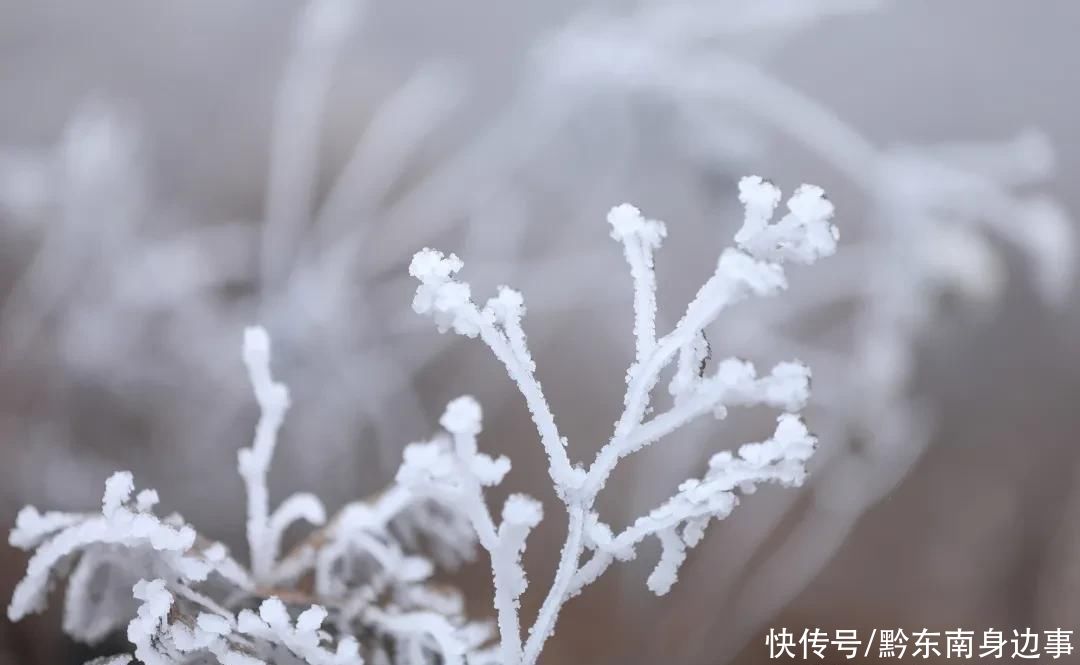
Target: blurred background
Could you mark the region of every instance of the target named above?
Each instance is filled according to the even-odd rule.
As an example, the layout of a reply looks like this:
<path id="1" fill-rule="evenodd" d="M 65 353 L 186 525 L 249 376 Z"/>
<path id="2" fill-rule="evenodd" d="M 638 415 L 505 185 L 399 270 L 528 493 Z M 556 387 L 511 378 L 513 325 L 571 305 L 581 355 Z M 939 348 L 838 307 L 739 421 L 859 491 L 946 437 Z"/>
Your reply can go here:
<path id="1" fill-rule="evenodd" d="M 125 467 L 205 533 L 243 553 L 243 486 L 235 472 L 236 451 L 248 443 L 256 412 L 238 350 L 244 325 L 261 321 L 275 339 L 275 368 L 294 396 L 270 481 L 274 495 L 313 490 L 332 508 L 390 482 L 405 443 L 430 435 L 448 398 L 473 393 L 486 408 L 482 447 L 515 460 L 505 489 L 535 494 L 550 510 L 525 559 L 534 579 L 523 604 L 530 617 L 551 574 L 563 530 L 528 413 L 498 364 L 475 342 L 437 332 L 412 310 L 408 260 L 424 245 L 455 251 L 480 298 L 505 282 L 524 292 L 537 371 L 576 460 L 589 460 L 610 433 L 633 350 L 630 276 L 603 220 L 608 207 L 627 200 L 668 223 L 669 239 L 658 256 L 661 332 L 674 323 L 741 221 L 735 186 L 739 176 L 759 172 L 789 191 L 803 181 L 823 186 L 836 206 L 842 246 L 835 258 L 791 273 L 792 290 L 778 299 L 733 307 L 709 333 L 714 358 L 737 355 L 768 365 L 798 356 L 812 366 L 815 393 L 806 417 L 822 441 L 807 488 L 760 490 L 693 550 L 672 593 L 654 599 L 643 583 L 656 551 L 613 571 L 566 609 L 543 663 L 751 663 L 767 660 L 767 628 L 1046 629 L 1080 625 L 1080 318 L 1075 274 L 1080 146 L 1075 69 L 1080 6 L 1073 2 L 806 0 L 556 0 L 543 3 L 282 1 L 71 2 L 0 0 L 0 527 L 9 528 L 19 507 L 91 509 L 109 472 Z M 770 414 L 736 414 L 701 424 L 627 461 L 600 500 L 604 519 L 621 526 L 665 498 L 716 451 L 762 438 Z M 0 623 L 0 664 L 77 664 L 95 652 L 65 640 L 55 612 L 18 624 Z M 24 570 L 26 554 L 0 546 L 0 596 L 7 597 Z M 460 573 L 480 615 L 489 611 L 484 565 Z"/>

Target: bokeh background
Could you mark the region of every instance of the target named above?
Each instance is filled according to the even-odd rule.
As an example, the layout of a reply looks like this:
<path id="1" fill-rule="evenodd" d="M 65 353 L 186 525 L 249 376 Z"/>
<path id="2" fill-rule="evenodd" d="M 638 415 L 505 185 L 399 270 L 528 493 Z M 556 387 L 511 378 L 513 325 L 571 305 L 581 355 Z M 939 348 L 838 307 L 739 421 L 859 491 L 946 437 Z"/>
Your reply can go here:
<path id="1" fill-rule="evenodd" d="M 753 495 L 692 553 L 673 592 L 657 600 L 644 587 L 648 560 L 617 570 L 568 607 L 543 663 L 715 663 L 765 661 L 767 628 L 1080 628 L 1080 318 L 1073 258 L 1080 152 L 1076 94 L 1080 8 L 1075 2 L 787 0 L 373 2 L 316 22 L 299 2 L 0 1 L 0 527 L 9 528 L 20 505 L 89 509 L 112 469 L 128 468 L 203 531 L 242 552 L 242 485 L 233 469 L 256 416 L 238 351 L 243 326 L 260 320 L 275 336 L 275 366 L 295 397 L 272 473 L 272 492 L 315 491 L 332 507 L 378 490 L 391 479 L 403 444 L 431 434 L 446 400 L 470 392 L 486 406 L 485 447 L 515 460 L 507 486 L 553 502 L 528 414 L 498 366 L 478 344 L 438 333 L 410 311 L 410 253 L 428 245 L 456 251 L 478 292 L 508 282 L 523 291 L 530 308 L 526 324 L 549 400 L 578 460 L 592 457 L 616 416 L 632 345 L 629 277 L 602 218 L 609 206 L 627 200 L 668 223 L 669 240 L 659 256 L 661 328 L 672 324 L 740 222 L 734 184 L 743 173 L 762 173 L 788 190 L 805 181 L 824 186 L 837 208 L 843 243 L 836 258 L 792 275 L 792 291 L 776 301 L 733 309 L 709 336 L 714 356 L 741 355 L 769 364 L 798 355 L 815 369 L 815 401 L 806 416 L 823 440 L 812 483 L 800 492 L 770 488 Z M 717 450 L 760 437 L 768 414 L 739 414 L 704 424 L 629 461 L 601 500 L 605 518 L 621 525 L 667 495 Z M 18 624 L 0 623 L 0 663 L 77 663 L 95 652 L 61 638 L 54 613 Z M 523 605 L 532 613 L 561 543 L 558 511 L 553 509 L 526 556 L 534 581 Z M 24 570 L 25 553 L 0 546 L 0 595 L 6 598 Z M 483 565 L 458 576 L 485 613 Z"/>

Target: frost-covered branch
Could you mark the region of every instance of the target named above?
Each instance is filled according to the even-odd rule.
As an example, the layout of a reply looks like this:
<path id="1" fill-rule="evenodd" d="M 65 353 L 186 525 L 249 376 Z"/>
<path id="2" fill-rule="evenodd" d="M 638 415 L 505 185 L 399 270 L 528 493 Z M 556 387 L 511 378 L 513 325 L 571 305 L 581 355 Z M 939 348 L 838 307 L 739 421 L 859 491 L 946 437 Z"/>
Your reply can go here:
<path id="1" fill-rule="evenodd" d="M 284 648 L 300 662 L 312 665 L 363 665 L 357 642 L 351 637 L 342 638 L 333 650 L 322 647 L 326 635 L 320 629 L 328 613 L 322 606 L 313 605 L 301 612 L 294 623 L 284 603 L 275 597 L 261 602 L 257 613 L 247 608 L 235 616 L 227 612 L 199 612 L 195 617 L 181 616 L 176 619 L 173 611 L 177 598 L 162 579 L 139 581 L 134 588 L 134 596 L 142 603 L 128 627 L 127 637 L 135 647 L 135 656 L 146 665 L 170 665 L 189 661 L 194 655 L 203 654 L 213 656 L 222 665 L 256 665 L 273 661 L 273 655 L 278 647 Z"/>
<path id="2" fill-rule="evenodd" d="M 727 249 L 721 256 L 715 272 L 700 289 L 673 331 L 661 339 L 652 353 L 634 363 L 628 371 L 629 382 L 624 398 L 625 408 L 611 441 L 601 450 L 589 471 L 588 491 L 594 494 L 600 490 L 619 459 L 651 442 L 649 430 L 673 431 L 703 412 L 722 406 L 730 385 L 753 375 L 752 364 L 724 361 L 709 380 L 687 374 L 693 359 L 703 360 L 701 344 L 703 330 L 727 307 L 753 295 L 764 298 L 786 288 L 786 279 L 779 262 L 811 263 L 835 251 L 837 232 L 831 221 L 833 208 L 818 187 L 802 186 L 788 201 L 789 212 L 773 225 L 769 223 L 780 200 L 780 190 L 759 178 L 749 177 L 740 181 L 740 197 L 745 209 L 744 223 L 734 238 L 742 249 Z M 735 404 L 740 398 L 752 403 L 756 395 L 765 395 L 768 404 L 794 410 L 802 407 L 809 376 L 808 371 L 793 364 L 778 367 L 780 377 L 742 396 L 737 389 L 726 396 Z M 661 373 L 677 353 L 681 359 L 671 389 L 677 406 L 644 427 L 641 422 Z M 780 381 L 785 377 L 796 381 Z"/>
<path id="3" fill-rule="evenodd" d="M 611 237 L 623 244 L 625 257 L 633 279 L 635 300 L 634 305 L 635 318 L 634 329 L 636 344 L 636 360 L 640 364 L 656 345 L 656 280 L 654 268 L 654 251 L 659 248 L 666 233 L 666 228 L 662 222 L 643 219 L 639 210 L 627 203 L 613 208 L 608 215 L 608 222 L 612 226 Z"/>
<path id="4" fill-rule="evenodd" d="M 736 457 L 726 451 L 715 454 L 709 462 L 709 470 L 702 479 L 689 479 L 680 485 L 678 493 L 616 535 L 612 534 L 610 527 L 598 521 L 591 522 L 588 529 L 594 555 L 577 573 L 571 591 L 572 595 L 599 577 L 614 559 L 627 560 L 634 558 L 634 548 L 648 536 L 657 536 L 665 550 L 648 582 L 649 588 L 659 594 L 666 593 L 674 583 L 679 565 L 685 557 L 685 549 L 698 544 L 710 519 L 724 519 L 738 504 L 737 490 L 745 494 L 753 494 L 758 484 L 770 481 L 789 486 L 800 486 L 805 476 L 805 463 L 814 451 L 816 440 L 797 416 L 785 412 L 779 419 L 775 435 L 764 442 L 742 445 Z"/>
<path id="5" fill-rule="evenodd" d="M 527 347 L 521 323 L 525 310 L 521 294 L 507 287 L 500 287 L 498 295 L 490 299 L 482 309 L 476 306 L 471 299 L 471 287 L 466 283 L 458 281 L 453 277 L 464 265 L 454 253 L 447 256 L 437 250 L 425 249 L 414 255 L 408 273 L 421 282 L 413 301 L 414 312 L 432 315 L 440 332 L 450 330 L 468 337 L 480 337 L 503 364 L 525 399 L 549 459 L 549 472 L 557 487 L 567 487 L 579 482 L 583 474 L 571 467 L 565 448 L 565 441 L 560 434 L 535 373 L 535 364 Z"/>
<path id="6" fill-rule="evenodd" d="M 831 222 L 833 209 L 819 188 L 804 185 L 787 201 L 788 212 L 774 223 L 772 219 L 781 196 L 778 188 L 757 177 L 740 181 L 740 198 L 746 211 L 743 225 L 735 237 L 738 248 L 726 250 L 674 329 L 658 339 L 655 330 L 657 302 L 653 255 L 666 233 L 662 223 L 645 219 L 636 208 L 622 204 L 608 214 L 613 238 L 622 242 L 634 285 L 635 359 L 628 370 L 624 408 L 612 436 L 587 469 L 572 463 L 537 379 L 521 322 L 525 310 L 520 294 L 505 287 L 482 308 L 473 303 L 470 285 L 455 278 L 463 266 L 459 258 L 429 249 L 416 253 L 409 273 L 420 281 L 413 304 L 416 312 L 431 315 L 439 329 L 482 339 L 505 366 L 527 402 L 548 457 L 555 493 L 565 505 L 569 519 L 567 536 L 553 581 L 522 647 L 516 600 L 520 590 L 499 583 L 505 568 L 519 575 L 518 560 L 527 530 L 540 516 L 539 508 L 526 510 L 522 536 L 508 552 L 495 537 L 495 526 L 483 506 L 482 487 L 498 483 L 509 467 L 476 452 L 475 436 L 479 431 L 479 410 L 472 401 L 452 403 L 442 424 L 451 432 L 452 442 L 433 442 L 411 449 L 406 466 L 415 486 L 428 485 L 459 496 L 470 505 L 481 544 L 488 550 L 495 578 L 503 663 L 534 664 L 564 602 L 602 574 L 614 558 L 633 559 L 635 545 L 650 534 L 660 540 L 664 551 L 648 586 L 659 594 L 668 591 L 688 548 L 699 541 L 709 519 L 725 517 L 735 507 L 735 488 L 749 494 L 758 483 L 770 480 L 790 485 L 801 484 L 815 440 L 794 415 L 782 415 L 773 439 L 741 447 L 737 458 L 726 452 L 714 456 L 705 478 L 685 482 L 674 497 L 615 537 L 593 510 L 596 497 L 619 460 L 671 433 L 707 412 L 724 418 L 728 407 L 765 405 L 791 412 L 801 410 L 809 395 L 809 370 L 799 362 L 780 363 L 768 376 L 758 378 L 752 363 L 731 359 L 719 362 L 714 374 L 704 375 L 709 353 L 704 331 L 727 307 L 751 296 L 770 296 L 786 287 L 783 262 L 810 263 L 835 252 L 837 233 Z M 670 409 L 643 422 L 663 370 L 674 362 L 677 366 L 669 389 L 675 400 Z M 583 566 L 580 557 L 586 548 L 595 552 Z M 512 511 L 508 502 L 503 525 Z"/>
<path id="7" fill-rule="evenodd" d="M 405 450 L 405 462 L 397 479 L 417 492 L 426 492 L 461 505 L 477 533 L 480 544 L 489 553 L 495 588 L 495 606 L 500 634 L 500 657 L 504 663 L 517 663 L 521 657 L 521 629 L 518 620 L 519 598 L 526 588 L 526 578 L 520 560 L 528 534 L 539 522 L 542 516 L 541 504 L 531 498 L 520 494 L 511 495 L 504 504 L 500 523 L 496 525 L 484 501 L 483 488 L 498 485 L 510 469 L 510 461 L 504 457 L 494 459 L 477 451 L 476 437 L 481 430 L 481 411 L 477 402 L 468 396 L 450 402 L 440 422 L 450 435 L 452 440 L 440 439 L 424 444 L 413 444 Z"/>
<path id="8" fill-rule="evenodd" d="M 12 545 L 34 551 L 25 575 L 15 589 L 7 612 L 10 620 L 17 621 L 30 614 L 42 611 L 55 574 L 70 559 L 79 555 L 119 546 L 131 551 L 151 551 L 156 557 L 145 564 L 147 570 L 169 571 L 171 576 L 190 581 L 204 581 L 217 565 L 228 562 L 224 547 L 215 544 L 197 552 L 195 531 L 176 517 L 160 519 L 151 510 L 157 502 L 156 492 L 144 490 L 133 498 L 134 486 L 132 476 L 129 472 L 117 472 L 107 480 L 100 515 L 48 513 L 43 515 L 31 506 L 21 510 L 8 540 Z M 65 621 L 77 634 L 84 631 L 79 627 L 96 618 L 89 614 L 79 617 L 73 613 L 88 610 L 81 601 L 84 589 L 78 585 L 69 587 L 66 605 L 68 614 Z M 95 568 L 108 563 L 92 554 L 82 559 L 72 578 L 88 581 Z M 96 635 L 104 631 L 95 629 L 88 632 Z"/>

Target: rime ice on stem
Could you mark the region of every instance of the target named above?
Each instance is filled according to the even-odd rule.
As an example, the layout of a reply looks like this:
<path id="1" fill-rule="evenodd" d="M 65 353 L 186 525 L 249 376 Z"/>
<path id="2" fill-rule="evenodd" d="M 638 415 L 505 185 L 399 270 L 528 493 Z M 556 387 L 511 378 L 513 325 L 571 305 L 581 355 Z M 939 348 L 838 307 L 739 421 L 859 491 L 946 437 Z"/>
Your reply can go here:
<path id="1" fill-rule="evenodd" d="M 409 273 L 420 281 L 412 307 L 419 313 L 431 315 L 439 329 L 484 340 L 524 396 L 548 457 L 554 489 L 569 514 L 568 531 L 556 573 L 537 617 L 523 636 L 517 603 L 526 581 L 519 561 L 527 533 L 541 517 L 539 503 L 518 495 L 507 501 L 501 524 L 496 526 L 483 501 L 481 488 L 499 483 L 510 465 L 477 452 L 475 438 L 480 429 L 480 408 L 468 397 L 450 404 L 442 421 L 452 438 L 409 446 L 399 482 L 465 506 L 491 561 L 499 622 L 501 663 L 533 665 L 553 629 L 562 605 L 603 573 L 614 559 L 634 559 L 636 545 L 649 535 L 659 538 L 662 555 L 647 584 L 660 595 L 673 585 L 687 548 L 698 544 L 710 519 L 726 517 L 738 502 L 738 493 L 750 494 L 760 482 L 800 485 L 816 441 L 796 414 L 809 397 L 809 369 L 797 362 L 784 362 L 760 377 L 751 363 L 734 359 L 720 361 L 710 375 L 692 368 L 704 362 L 703 331 L 725 308 L 748 297 L 773 295 L 786 287 L 783 262 L 811 263 L 836 251 L 837 232 L 831 221 L 834 209 L 820 188 L 802 185 L 787 202 L 788 212 L 774 223 L 773 216 L 781 197 L 778 188 L 758 177 L 747 177 L 738 186 L 746 217 L 735 238 L 738 248 L 723 251 L 712 276 L 702 286 L 673 330 L 658 339 L 655 332 L 656 290 L 653 255 L 667 233 L 662 223 L 645 219 L 633 205 L 617 206 L 608 216 L 613 238 L 622 243 L 633 281 L 635 358 L 628 371 L 624 408 L 610 440 L 587 468 L 572 462 L 539 383 L 521 324 L 525 309 L 521 295 L 505 286 L 481 308 L 473 302 L 470 285 L 455 278 L 464 265 L 458 257 L 427 248 L 415 254 Z M 730 406 L 767 405 L 784 411 L 771 439 L 740 447 L 737 456 L 723 451 L 714 456 L 704 477 L 685 481 L 673 497 L 617 534 L 594 511 L 595 499 L 619 460 L 661 439 L 696 418 L 711 412 L 722 419 Z M 678 365 L 669 389 L 675 399 L 670 409 L 646 419 L 652 394 L 665 367 Z"/>
<path id="2" fill-rule="evenodd" d="M 267 475 L 279 432 L 289 405 L 288 388 L 273 380 L 270 369 L 270 340 L 265 330 L 253 327 L 247 329 L 244 335 L 243 356 L 260 409 L 260 415 L 252 447 L 241 450 L 238 456 L 240 473 L 247 489 L 248 513 L 247 534 L 253 571 L 257 580 L 265 581 L 269 578 L 279 545 L 281 534 L 293 519 L 303 518 L 317 526 L 325 522 L 325 512 L 320 502 L 309 495 L 297 495 L 282 504 L 282 508 L 271 517 L 269 509 Z"/>

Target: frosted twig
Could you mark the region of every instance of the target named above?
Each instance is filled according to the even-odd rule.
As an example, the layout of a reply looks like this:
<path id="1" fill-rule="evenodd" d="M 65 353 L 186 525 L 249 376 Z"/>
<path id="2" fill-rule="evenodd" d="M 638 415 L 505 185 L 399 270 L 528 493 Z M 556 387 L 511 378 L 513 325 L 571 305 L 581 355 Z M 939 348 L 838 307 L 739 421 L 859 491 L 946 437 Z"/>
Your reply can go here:
<path id="1" fill-rule="evenodd" d="M 774 223 L 771 218 L 780 199 L 779 189 L 757 177 L 740 181 L 740 197 L 747 215 L 735 239 L 740 249 L 727 249 L 673 331 L 658 339 L 655 334 L 656 288 L 652 256 L 664 237 L 664 228 L 627 204 L 614 208 L 609 215 L 613 238 L 622 242 L 633 280 L 635 295 L 635 359 L 628 371 L 624 408 L 611 438 L 587 469 L 572 465 L 538 381 L 521 324 L 525 306 L 519 293 L 505 287 L 481 309 L 472 301 L 470 285 L 454 278 L 463 265 L 459 258 L 429 249 L 416 253 L 409 273 L 420 281 L 413 304 L 418 313 L 431 315 L 439 329 L 482 339 L 503 364 L 525 398 L 549 458 L 549 470 L 556 493 L 568 511 L 568 531 L 555 576 L 522 647 L 515 589 L 506 591 L 504 570 L 521 571 L 517 562 L 524 539 L 515 540 L 512 556 L 499 548 L 479 490 L 484 486 L 498 483 L 509 467 L 476 452 L 475 436 L 479 431 L 479 408 L 471 401 L 451 403 L 442 423 L 453 437 L 457 471 L 447 445 L 435 442 L 409 447 L 399 480 L 418 488 L 432 486 L 467 497 L 481 543 L 489 552 L 496 581 L 495 604 L 498 611 L 503 663 L 534 664 L 566 601 L 601 575 L 614 558 L 633 559 L 635 546 L 646 536 L 657 536 L 665 550 L 648 584 L 657 594 L 669 590 L 688 547 L 698 543 L 710 518 L 724 518 L 736 504 L 735 488 L 748 493 L 761 481 L 800 485 L 815 441 L 795 415 L 782 415 L 773 439 L 741 447 L 737 459 L 727 452 L 715 455 L 705 479 L 686 481 L 673 498 L 614 537 L 593 510 L 596 497 L 619 460 L 669 434 L 706 412 L 724 417 L 727 407 L 762 404 L 787 411 L 801 410 L 809 394 L 809 371 L 800 363 L 781 363 L 767 376 L 759 379 L 751 363 L 731 359 L 720 362 L 712 376 L 702 375 L 708 353 L 702 332 L 726 307 L 749 296 L 768 296 L 786 287 L 782 262 L 811 263 L 834 252 L 838 233 L 831 223 L 833 208 L 818 187 L 802 186 L 788 201 L 789 212 Z M 677 359 L 678 367 L 671 388 L 676 404 L 669 410 L 642 423 L 662 370 Z M 539 507 L 522 511 L 528 528 L 540 517 Z M 595 552 L 584 566 L 580 560 L 585 548 Z M 504 527 L 510 513 L 510 501 L 504 513 Z M 475 480 L 447 481 L 458 476 Z"/>

